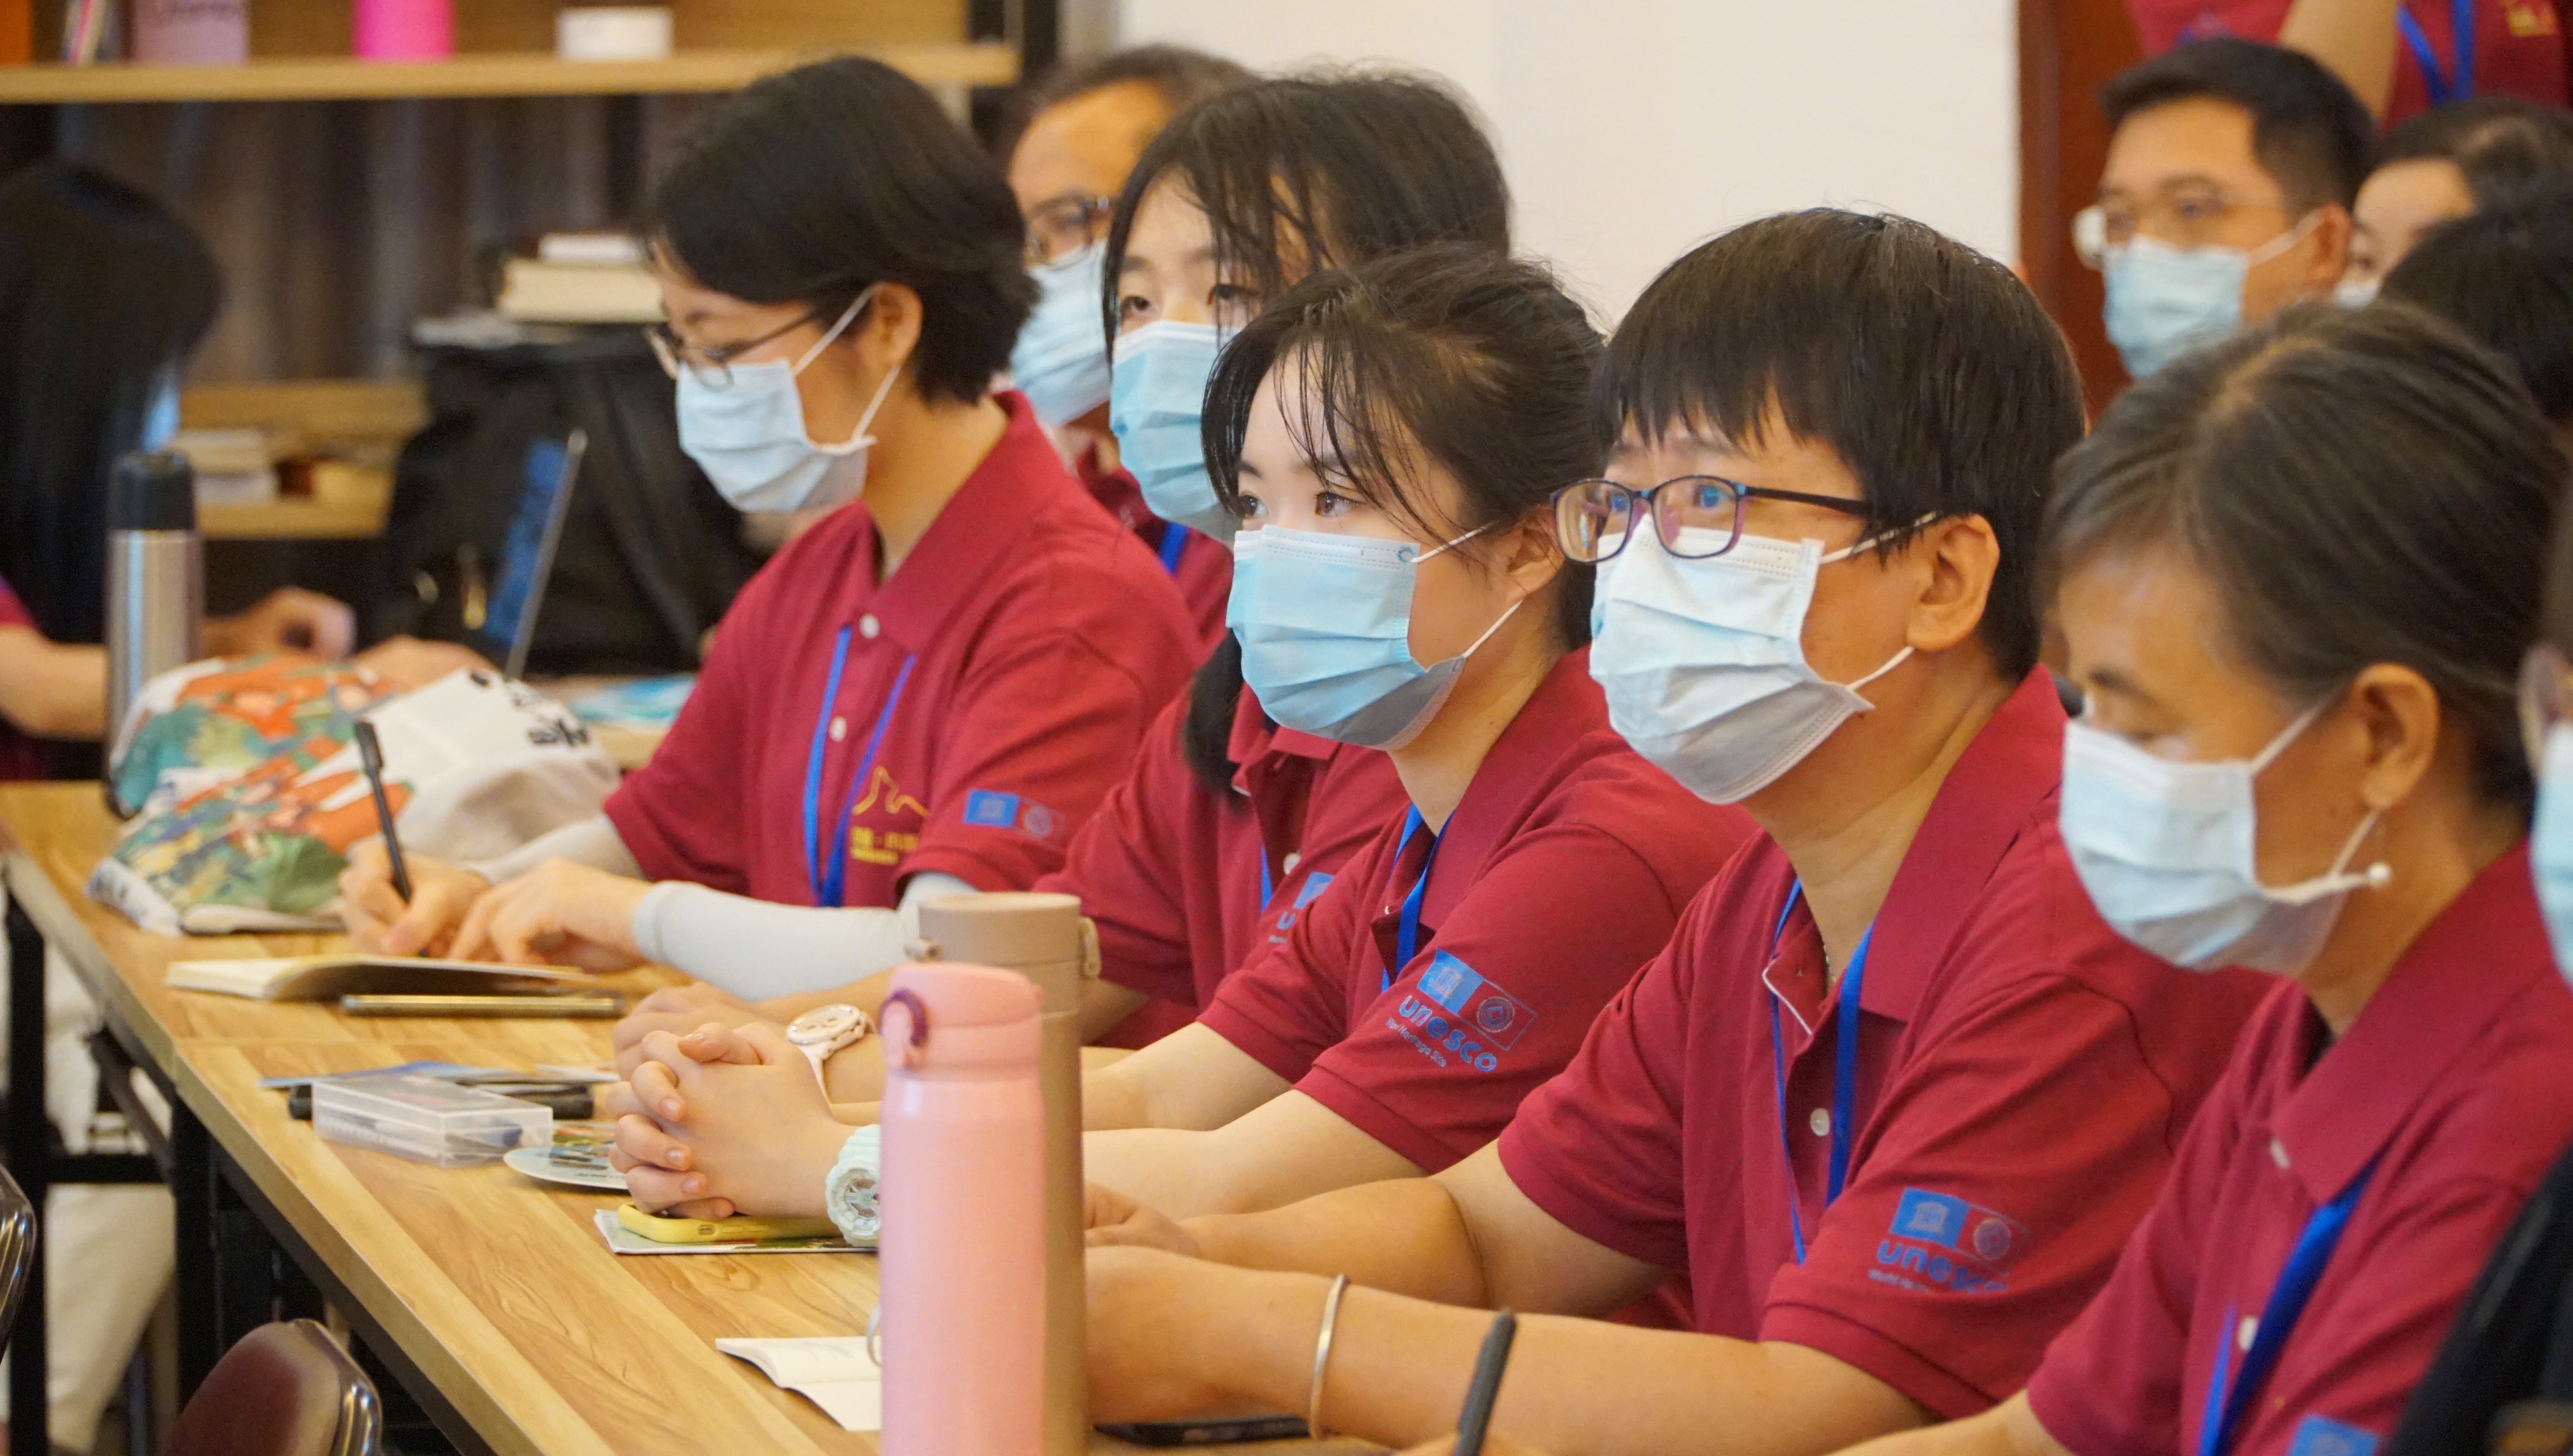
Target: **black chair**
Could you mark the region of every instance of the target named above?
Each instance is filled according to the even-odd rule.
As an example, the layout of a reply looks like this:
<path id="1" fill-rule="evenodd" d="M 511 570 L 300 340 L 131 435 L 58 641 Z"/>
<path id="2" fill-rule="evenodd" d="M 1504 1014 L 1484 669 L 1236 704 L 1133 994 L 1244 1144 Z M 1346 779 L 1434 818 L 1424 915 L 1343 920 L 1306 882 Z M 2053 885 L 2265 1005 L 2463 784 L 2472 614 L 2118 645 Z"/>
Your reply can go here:
<path id="1" fill-rule="evenodd" d="M 0 1342 L 4 1342 L 14 1327 L 32 1269 L 37 1246 L 37 1216 L 30 1199 L 6 1169 L 0 1169 Z"/>
<path id="2" fill-rule="evenodd" d="M 371 1379 L 319 1322 L 301 1319 L 267 1324 L 244 1336 L 217 1364 L 181 1412 L 164 1447 L 166 1456 L 382 1456 L 382 1405 Z"/>

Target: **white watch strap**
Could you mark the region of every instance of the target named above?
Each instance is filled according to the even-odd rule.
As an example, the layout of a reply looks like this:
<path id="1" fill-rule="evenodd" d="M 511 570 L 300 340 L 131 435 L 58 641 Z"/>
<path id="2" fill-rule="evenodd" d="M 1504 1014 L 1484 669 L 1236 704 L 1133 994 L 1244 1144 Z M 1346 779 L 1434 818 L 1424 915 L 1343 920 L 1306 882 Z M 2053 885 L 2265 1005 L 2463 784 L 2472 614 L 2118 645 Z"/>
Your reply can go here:
<path id="1" fill-rule="evenodd" d="M 827 1044 L 802 1044 L 798 1047 L 810 1064 L 818 1083 L 822 1086 L 827 1101 L 828 1093 L 827 1067 L 828 1058 L 837 1047 Z"/>

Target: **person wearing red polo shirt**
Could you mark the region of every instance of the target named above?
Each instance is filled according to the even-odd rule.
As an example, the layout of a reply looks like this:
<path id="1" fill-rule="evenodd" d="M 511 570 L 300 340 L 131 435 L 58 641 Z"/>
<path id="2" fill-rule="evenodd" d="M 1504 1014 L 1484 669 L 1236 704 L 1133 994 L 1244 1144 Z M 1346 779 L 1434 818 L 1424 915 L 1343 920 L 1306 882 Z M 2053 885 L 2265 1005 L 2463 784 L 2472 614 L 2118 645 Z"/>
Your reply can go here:
<path id="1" fill-rule="evenodd" d="M 1747 818 L 1694 800 L 1617 738 L 1589 669 L 1590 573 L 1556 547 L 1547 497 L 1598 459 L 1583 405 L 1598 336 L 1544 270 L 1453 244 L 1307 277 L 1247 327 L 1222 356 L 1207 393 L 1212 474 L 1244 514 L 1231 612 L 1249 683 L 1279 722 L 1344 743 L 1383 747 L 1400 775 L 1411 806 L 1313 900 L 1280 944 L 1227 980 L 1199 1023 L 1085 1079 L 1086 1165 L 1094 1181 L 1190 1210 L 1270 1207 L 1323 1189 L 1448 1166 L 1489 1140 L 1524 1095 L 1569 1059 L 1596 1012 L 1664 940 L 1680 907 L 1748 835 Z M 646 1115 L 619 1119 L 619 1160 L 638 1203 L 708 1198 L 752 1210 L 857 1213 L 843 1195 L 872 1175 L 870 1139 L 834 1121 L 799 1054 L 767 1028 L 700 1033 L 693 1048 L 656 1033 L 631 1087 Z"/>
<path id="2" fill-rule="evenodd" d="M 682 446 L 743 509 L 829 511 L 761 570 L 724 618 L 696 690 L 652 763 L 628 777 L 598 819 L 567 827 L 482 867 L 414 864 L 411 903 L 392 895 L 381 852 L 360 854 L 343 880 L 344 912 L 360 944 L 400 954 L 451 944 L 452 954 L 631 965 L 750 900 L 850 909 L 836 931 L 891 961 L 910 934 L 903 907 L 940 893 L 1025 888 L 1061 865 L 1066 845 L 1131 763 L 1140 736 L 1183 683 L 1198 644 L 1166 571 L 1073 480 L 1021 396 L 987 391 L 1036 291 L 1022 268 L 1024 226 L 999 171 L 913 81 L 874 61 L 843 58 L 765 79 L 728 101 L 693 133 L 654 192 L 646 221 L 669 323 L 653 334 L 675 379 Z"/>
<path id="3" fill-rule="evenodd" d="M 1041 295 L 1011 354 L 1012 378 L 1070 456 L 1083 483 L 1099 501 L 1154 548 L 1210 643 L 1221 635 L 1232 560 L 1226 543 L 1162 520 L 1146 507 L 1136 478 L 1121 468 L 1108 414 L 1110 374 L 1102 306 L 1106 278 L 1104 238 L 1118 198 L 1144 149 L 1173 117 L 1201 101 L 1254 83 L 1253 73 L 1233 62 L 1178 46 L 1135 47 L 1050 71 L 1027 86 L 1015 102 L 1019 125 L 1008 149 L 1008 179 L 1028 224 L 1028 263 Z"/>
<path id="4" fill-rule="evenodd" d="M 1741 803 L 1764 830 L 1687 909 L 1668 947 L 1606 1008 L 1567 1071 L 1530 1095 L 1496 1143 L 1431 1178 L 1391 1179 L 1263 1214 L 1175 1222 L 1105 1190 L 1093 1191 L 1090 1347 L 1093 1413 L 1116 1420 L 1178 1414 L 1239 1394 L 1392 1445 L 1449 1430 L 1494 1304 L 1524 1313 L 1494 1423 L 1526 1442 L 1567 1451 L 1809 1453 L 2004 1400 L 2106 1277 L 2260 990 L 2254 977 L 2184 975 L 2121 941 L 2090 908 L 2054 828 L 2064 717 L 2039 651 L 2034 548 L 2054 456 L 2082 431 L 2080 394 L 2060 338 L 2032 296 L 2001 266 L 1914 222 L 1826 210 L 1763 220 L 1706 244 L 1664 272 L 1619 326 L 1592 397 L 1618 437 L 1608 476 L 1559 493 L 1557 527 L 1568 555 L 1603 561 L 1592 666 L 1619 732 L 1703 799 Z M 1678 1270 L 1692 1289 L 1694 1332 L 1640 1330 L 1600 1321 Z M 1586 917 L 1601 926 L 1628 912 L 1630 896 L 1604 889 Z"/>
<path id="5" fill-rule="evenodd" d="M 2248 966 L 2279 977 L 2105 1290 L 2051 1348 L 2024 1395 L 1965 1425 L 1887 1442 L 1872 1450 L 2131 1456 L 2276 1456 L 2372 1452 L 2387 1434 L 2489 1251 L 2573 1131 L 2573 1002 L 2550 956 L 2526 841 L 2532 793 L 2511 684 L 2535 634 L 2550 529 L 2568 466 L 2507 367 L 2424 314 L 2390 306 L 2341 315 L 2306 311 L 2195 361 L 2122 399 L 2068 461 L 2049 531 L 2073 673 L 2092 705 L 2068 736 L 2062 832 L 2091 897 L 2122 934 L 2186 967 Z"/>
<path id="6" fill-rule="evenodd" d="M 2557 106 L 2567 102 L 2567 60 L 2557 0 L 2128 0 L 2140 37 L 2149 55 L 2195 39 L 2226 35 L 2277 43 L 2311 55 L 2338 75 L 2378 118 L 2391 125 L 2468 96 L 2502 94 Z"/>
<path id="7" fill-rule="evenodd" d="M 1148 734 L 1132 771 L 1070 847 L 1065 867 L 1036 888 L 1077 895 L 1100 930 L 1103 972 L 1084 1006 L 1085 1029 L 1103 1047 L 1139 1048 L 1195 1020 L 1223 978 L 1287 928 L 1349 858 L 1405 805 L 1400 784 L 1381 752 L 1277 725 L 1242 684 L 1239 647 L 1228 637 Z M 1203 106 L 1172 127 L 1143 168 L 1153 185 L 1129 190 L 1116 215 L 1120 313 L 1140 328 L 1167 314 L 1242 325 L 1250 307 L 1319 265 L 1353 263 L 1407 246 L 1458 240 L 1505 252 L 1509 202 L 1498 159 L 1476 121 L 1442 88 L 1410 77 L 1359 77 L 1266 81 Z M 661 944 L 675 964 L 723 983 L 656 992 L 616 1029 L 622 1071 L 632 1073 L 640 1040 L 654 1030 L 687 1031 L 708 1021 L 788 1023 L 801 1013 L 839 1002 L 873 1017 L 882 1004 L 890 961 L 857 959 L 863 944 L 841 935 L 829 913 L 761 905 L 698 938 Z M 869 1038 L 830 1056 L 827 1081 L 837 1101 L 871 1101 L 881 1085 L 881 1045 Z M 840 967 L 827 986 L 745 1004 L 735 993 L 776 989 L 773 978 L 721 967 L 727 956 L 754 966 Z M 1188 376 L 1168 406 L 1190 470 L 1203 480 L 1201 417 L 1205 378 Z M 1290 209 L 1256 178 L 1289 178 Z M 1195 199 L 1213 196 L 1221 217 Z"/>

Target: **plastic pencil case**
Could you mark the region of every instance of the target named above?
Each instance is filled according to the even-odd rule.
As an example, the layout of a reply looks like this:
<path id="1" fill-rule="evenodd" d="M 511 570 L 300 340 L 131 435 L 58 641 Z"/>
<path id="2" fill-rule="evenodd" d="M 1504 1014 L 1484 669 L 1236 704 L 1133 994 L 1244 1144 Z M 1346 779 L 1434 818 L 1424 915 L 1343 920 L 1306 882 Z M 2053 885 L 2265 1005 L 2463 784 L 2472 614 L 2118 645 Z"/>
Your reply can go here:
<path id="1" fill-rule="evenodd" d="M 316 1083 L 313 1094 L 313 1120 L 317 1133 L 324 1139 L 361 1145 L 443 1167 L 460 1167 L 494 1160 L 516 1146 L 547 1146 L 551 1139 L 552 1112 L 542 1105 L 424 1076 L 402 1075 Z"/>

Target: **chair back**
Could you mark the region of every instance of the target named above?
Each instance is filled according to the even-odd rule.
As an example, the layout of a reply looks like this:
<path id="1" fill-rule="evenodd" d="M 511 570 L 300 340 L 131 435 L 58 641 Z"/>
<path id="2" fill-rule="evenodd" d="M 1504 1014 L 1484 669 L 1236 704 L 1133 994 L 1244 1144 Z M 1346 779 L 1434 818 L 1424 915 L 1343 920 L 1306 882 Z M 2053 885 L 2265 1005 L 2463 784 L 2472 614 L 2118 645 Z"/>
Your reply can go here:
<path id="1" fill-rule="evenodd" d="M 266 1324 L 243 1337 L 217 1364 L 175 1421 L 165 1448 L 166 1456 L 381 1456 L 383 1419 L 379 1396 L 370 1378 L 317 1321 L 300 1319 Z"/>
<path id="2" fill-rule="evenodd" d="M 0 1341 L 4 1341 L 13 1330 L 32 1268 L 37 1244 L 37 1217 L 31 1201 L 14 1178 L 4 1169 L 0 1169 Z"/>

